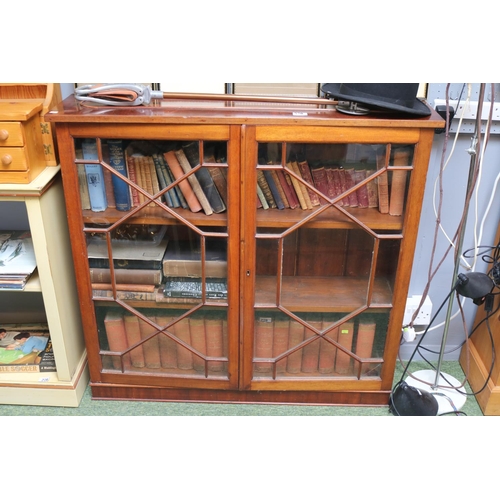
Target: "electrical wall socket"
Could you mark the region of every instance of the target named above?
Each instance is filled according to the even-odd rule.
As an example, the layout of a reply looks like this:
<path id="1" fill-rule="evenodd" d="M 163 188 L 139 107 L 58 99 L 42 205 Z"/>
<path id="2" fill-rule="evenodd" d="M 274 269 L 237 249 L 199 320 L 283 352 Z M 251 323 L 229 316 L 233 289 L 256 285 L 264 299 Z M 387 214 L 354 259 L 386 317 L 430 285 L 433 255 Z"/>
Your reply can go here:
<path id="1" fill-rule="evenodd" d="M 421 307 L 419 312 L 414 321 L 414 325 L 429 325 L 432 315 L 432 303 L 430 297 L 426 296 L 425 300 Z M 414 313 L 418 308 L 423 295 L 414 295 L 407 298 L 405 312 L 404 316 L 403 325 L 408 325 L 410 322 Z"/>

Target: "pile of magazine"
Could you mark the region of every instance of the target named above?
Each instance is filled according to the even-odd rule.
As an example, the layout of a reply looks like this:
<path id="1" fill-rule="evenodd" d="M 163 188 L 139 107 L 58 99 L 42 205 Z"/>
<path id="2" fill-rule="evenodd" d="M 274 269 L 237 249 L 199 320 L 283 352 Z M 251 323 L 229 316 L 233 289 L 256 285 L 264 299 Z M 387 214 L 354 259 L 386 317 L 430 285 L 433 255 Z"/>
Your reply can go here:
<path id="1" fill-rule="evenodd" d="M 14 289 L 23 290 L 29 278 L 36 268 L 36 262 L 31 234 L 29 231 L 4 231 L 0 233 L 0 289 Z"/>

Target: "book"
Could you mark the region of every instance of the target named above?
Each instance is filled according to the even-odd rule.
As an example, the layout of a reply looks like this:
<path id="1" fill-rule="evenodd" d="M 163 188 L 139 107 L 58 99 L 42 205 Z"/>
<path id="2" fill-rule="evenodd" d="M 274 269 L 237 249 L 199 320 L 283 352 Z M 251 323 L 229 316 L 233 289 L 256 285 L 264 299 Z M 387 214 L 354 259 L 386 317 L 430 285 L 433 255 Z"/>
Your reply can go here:
<path id="1" fill-rule="evenodd" d="M 195 278 L 173 277 L 166 277 L 165 284 L 163 290 L 165 297 L 178 298 L 189 298 L 202 299 L 202 292 L 201 279 Z M 205 290 L 207 299 L 227 299 L 227 280 L 222 278 L 211 278 L 205 280 Z"/>
<path id="2" fill-rule="evenodd" d="M 324 374 L 329 374 L 334 372 L 335 364 L 335 360 L 337 351 L 337 347 L 324 338 L 327 337 L 332 340 L 336 342 L 338 341 L 338 337 L 339 329 L 335 328 L 329 332 L 325 334 L 325 336 L 321 341 L 319 357 L 319 364 L 318 369 L 319 373 Z"/>
<path id="3" fill-rule="evenodd" d="M 202 265 L 201 245 L 199 241 L 176 240 L 171 242 L 168 246 L 163 259 L 162 263 L 163 275 L 171 277 L 201 277 Z M 227 244 L 226 239 L 214 239 L 206 240 L 205 253 L 205 276 L 208 278 L 223 278 L 227 277 Z"/>
<path id="4" fill-rule="evenodd" d="M 273 343 L 274 319 L 272 315 L 267 314 L 265 315 L 258 315 L 255 319 L 254 359 L 263 358 L 273 358 Z M 272 364 L 269 362 L 256 362 L 254 364 L 254 372 L 261 374 L 272 374 Z"/>
<path id="5" fill-rule="evenodd" d="M 166 162 L 163 156 L 156 153 L 152 155 L 152 157 L 156 170 L 156 172 L 161 190 L 166 189 L 172 182 L 168 176 L 166 168 Z M 174 189 L 169 189 L 164 192 L 163 197 L 164 201 L 168 207 L 173 208 L 177 208 L 181 206 L 179 198 L 176 194 Z"/>
<path id="6" fill-rule="evenodd" d="M 379 203 L 378 200 L 379 199 L 378 192 L 378 183 L 376 177 L 367 183 L 368 201 L 368 208 L 377 208 Z M 370 177 L 375 173 L 375 169 L 366 169 L 366 177 Z"/>
<path id="7" fill-rule="evenodd" d="M 214 213 L 220 213 L 226 211 L 226 206 L 214 182 L 209 170 L 205 167 L 200 167 L 195 173 L 201 187 Z M 198 142 L 191 142 L 182 145 L 182 149 L 191 167 L 194 168 L 200 164 Z"/>
<path id="8" fill-rule="evenodd" d="M 159 333 L 159 343 L 161 366 L 167 369 L 177 368 L 177 343 L 165 333 Z M 156 316 L 156 322 L 159 326 L 159 327 L 172 334 L 175 333 L 174 326 L 170 326 L 168 329 L 164 329 L 174 320 L 174 314 L 162 313 Z"/>
<path id="9" fill-rule="evenodd" d="M 227 173 L 227 169 L 223 167 L 211 166 L 207 166 L 208 171 L 209 171 L 217 190 L 227 208 L 228 202 L 228 198 L 227 179 L 226 177 Z M 209 149 L 206 153 L 206 163 L 219 163 L 223 161 L 223 159 L 216 160 L 213 148 L 209 148 Z"/>
<path id="10" fill-rule="evenodd" d="M 329 191 L 330 189 L 327 174 L 326 168 L 323 166 L 319 166 L 311 169 L 311 174 L 315 187 L 323 194 L 328 198 L 332 198 Z M 324 205 L 328 203 L 323 197 L 318 196 L 319 204 Z"/>
<path id="11" fill-rule="evenodd" d="M 122 291 L 145 292 L 155 292 L 156 288 L 154 284 L 132 284 L 126 283 L 122 284 L 100 283 L 92 283 L 91 286 L 93 290 L 113 290 L 113 287 L 115 287 L 117 291 Z"/>
<path id="12" fill-rule="evenodd" d="M 37 265 L 33 244 L 30 231 L 15 230 L 0 232 L 0 289 L 15 289 L 20 290 L 24 289 L 28 280 L 35 270 Z"/>
<path id="13" fill-rule="evenodd" d="M 391 171 L 391 181 L 389 201 L 389 215 L 394 216 L 402 216 L 406 192 L 407 170 L 395 169 Z M 408 166 L 410 154 L 408 148 L 398 148 L 394 150 L 393 158 L 393 166 Z"/>
<path id="14" fill-rule="evenodd" d="M 312 207 L 307 204 L 303 189 L 302 188 L 303 184 L 294 176 L 288 174 L 291 181 L 297 197 L 299 201 L 300 207 L 304 210 Z M 292 162 L 287 162 L 286 166 L 290 171 L 294 173 L 300 177 L 300 172 L 297 172 L 298 166 Z"/>
<path id="15" fill-rule="evenodd" d="M 128 345 L 123 314 L 115 309 L 111 309 L 106 314 L 104 321 L 105 330 L 109 346 L 109 350 L 118 353 L 128 350 Z M 115 355 L 111 356 L 112 365 L 115 370 L 126 370 L 130 368 L 130 356 L 128 353 L 121 356 Z"/>
<path id="16" fill-rule="evenodd" d="M 208 357 L 218 358 L 227 357 L 226 350 L 224 344 L 224 323 L 225 313 L 220 313 L 216 311 L 207 311 L 205 314 L 206 342 L 206 353 Z M 224 370 L 225 361 L 207 361 L 209 371 L 216 372 L 220 372 Z"/>
<path id="17" fill-rule="evenodd" d="M 356 184 L 355 169 L 353 168 L 344 168 L 345 184 L 347 190 L 354 188 Z M 349 193 L 347 197 L 349 206 L 352 207 L 359 207 L 358 195 L 356 190 L 355 190 Z"/>
<path id="18" fill-rule="evenodd" d="M 281 210 L 285 208 L 284 204 L 277 186 L 271 171 L 269 170 L 263 170 L 263 174 L 269 187 L 270 191 L 276 207 Z"/>
<path id="19" fill-rule="evenodd" d="M 84 164 L 88 188 L 91 210 L 96 212 L 105 211 L 107 207 L 106 189 L 102 165 L 99 163 L 94 163 L 90 164 Z M 97 143 L 95 139 L 84 139 L 82 142 L 82 154 L 84 160 L 98 160 Z"/>
<path id="20" fill-rule="evenodd" d="M 260 188 L 265 200 L 265 205 L 263 204 L 264 207 L 271 208 L 276 208 L 277 206 L 269 185 L 263 171 L 259 168 L 257 171 L 257 183 Z"/>
<path id="21" fill-rule="evenodd" d="M 156 292 L 151 292 L 128 290 L 117 290 L 116 294 L 116 298 L 120 300 L 129 301 L 156 301 Z M 113 290 L 93 289 L 92 292 L 92 296 L 95 298 L 113 298 L 114 294 Z"/>
<path id="22" fill-rule="evenodd" d="M 204 210 L 194 191 L 194 190 L 190 180 L 191 176 L 187 180 L 185 179 L 179 182 L 177 185 L 182 193 L 190 210 L 195 213 Z M 185 173 L 176 156 L 174 151 L 169 151 L 164 153 L 164 157 L 168 167 L 175 179 L 181 178 Z"/>
<path id="23" fill-rule="evenodd" d="M 389 213 L 389 190 L 388 175 L 387 171 L 385 171 L 377 176 L 378 198 L 379 212 L 385 214 Z M 385 169 L 386 165 L 386 154 L 377 154 L 377 170 Z"/>
<path id="24" fill-rule="evenodd" d="M 276 175 L 281 185 L 286 197 L 290 209 L 294 209 L 299 206 L 299 202 L 294 189 L 293 188 L 289 175 L 286 175 L 284 171 L 281 169 L 276 171 Z"/>
<path id="25" fill-rule="evenodd" d="M 361 208 L 369 208 L 369 200 L 367 183 L 360 185 L 366 178 L 366 171 L 362 169 L 354 169 L 354 176 L 355 182 L 358 187 L 356 192 L 357 194 L 358 206 Z"/>
<path id="26" fill-rule="evenodd" d="M 203 314 L 197 313 L 195 312 L 190 315 L 188 319 L 191 338 L 191 345 L 200 355 L 192 352 L 193 364 L 193 368 L 197 371 L 205 371 L 205 362 L 203 357 L 206 356 L 206 328 Z"/>
<path id="27" fill-rule="evenodd" d="M 124 320 L 125 332 L 127 339 L 128 346 L 131 347 L 136 344 L 138 345 L 130 351 L 130 359 L 132 367 L 139 368 L 145 367 L 145 359 L 142 344 L 138 344 L 141 340 L 141 335 L 138 316 L 131 314 L 124 314 Z"/>
<path id="28" fill-rule="evenodd" d="M 122 284 L 131 285 L 138 284 L 157 285 L 161 284 L 163 277 L 162 269 L 133 269 L 115 268 L 114 273 L 116 284 Z M 98 268 L 90 267 L 89 270 L 91 283 L 98 284 L 98 283 L 109 284 L 111 283 L 111 272 L 109 268 L 99 267 Z"/>
<path id="29" fill-rule="evenodd" d="M 112 258 L 115 268 L 134 269 L 161 269 L 163 259 L 169 240 L 165 238 L 157 243 L 150 240 L 140 240 L 118 239 L 112 240 Z M 109 268 L 110 262 L 106 240 L 94 238 L 90 240 L 87 249 L 89 265 L 92 268 Z"/>
<path id="30" fill-rule="evenodd" d="M 314 373 L 318 371 L 320 343 L 320 339 L 316 333 L 306 326 L 304 339 L 315 338 L 315 340 L 304 346 L 303 350 L 301 370 L 304 373 Z M 308 318 L 308 324 L 321 332 L 322 329 L 322 322 L 321 315 L 310 315 Z"/>
<path id="31" fill-rule="evenodd" d="M 289 333 L 289 339 L 288 350 L 292 349 L 297 346 L 304 341 L 305 330 L 304 326 L 300 323 L 294 320 L 290 320 Z M 293 374 L 300 373 L 301 369 L 302 361 L 302 349 L 297 349 L 288 356 L 287 361 L 287 373 Z"/>
<path id="32" fill-rule="evenodd" d="M 191 339 L 189 319 L 188 318 L 184 318 L 177 322 L 174 328 L 176 337 L 182 342 L 176 342 L 177 358 L 178 368 L 184 370 L 189 370 L 193 369 L 193 356 L 191 351 L 182 345 L 183 342 L 186 345 L 191 346 Z"/>
<path id="33" fill-rule="evenodd" d="M 307 160 L 298 161 L 298 165 L 301 175 L 305 182 L 309 184 L 310 186 L 314 186 L 314 184 L 309 164 L 308 164 Z M 318 194 L 313 190 L 306 186 L 307 191 L 312 207 L 320 205 L 320 199 Z"/>
<path id="34" fill-rule="evenodd" d="M 128 177 L 125 158 L 124 143 L 122 139 L 109 139 L 107 143 L 109 151 L 109 165 L 115 170 L 125 177 Z M 112 175 L 112 184 L 116 209 L 122 211 L 128 211 L 131 207 L 131 201 L 130 188 L 127 182 L 121 179 L 117 175 Z"/>
<path id="35" fill-rule="evenodd" d="M 342 195 L 343 192 L 341 186 L 341 182 L 339 168 L 334 166 L 326 166 L 326 174 L 328 182 L 328 188 L 329 198 L 332 199 Z M 343 207 L 344 201 L 341 197 L 336 203 L 336 204 Z"/>
<path id="36" fill-rule="evenodd" d="M 139 186 L 137 175 L 136 160 L 137 156 L 129 155 L 126 150 L 126 156 L 125 156 L 127 167 L 128 174 L 131 181 L 134 185 Z M 130 189 L 131 193 L 131 206 L 135 207 L 140 205 L 139 192 L 137 189 L 132 186 Z"/>
<path id="37" fill-rule="evenodd" d="M 364 358 L 371 358 L 376 329 L 376 324 L 374 321 L 360 320 L 358 325 L 355 352 L 359 357 Z M 368 365 L 364 365 L 361 372 L 363 374 L 370 370 Z"/>
<path id="38" fill-rule="evenodd" d="M 34 372 L 56 372 L 56 366 L 49 330 L 47 324 L 2 324 L 2 336 L 0 339 L 0 373 L 7 372 L 25 373 Z"/>
<path id="39" fill-rule="evenodd" d="M 353 322 L 346 322 L 339 326 L 338 341 L 339 345 L 351 352 L 353 339 L 354 326 Z M 335 368 L 335 372 L 339 374 L 346 374 L 350 373 L 351 369 L 352 360 L 351 356 L 338 348 L 336 356 Z"/>
<path id="40" fill-rule="evenodd" d="M 145 364 L 146 368 L 159 369 L 161 366 L 160 353 L 158 335 L 154 335 L 157 331 L 156 327 L 139 318 L 139 326 L 141 338 L 142 340 L 147 339 L 142 345 L 143 349 Z"/>
<path id="41" fill-rule="evenodd" d="M 273 341 L 273 349 L 272 356 L 275 358 L 284 353 L 288 350 L 289 337 L 290 321 L 289 317 L 285 315 L 280 315 L 275 318 L 274 324 Z M 276 370 L 278 374 L 286 372 L 287 358 L 284 358 L 276 363 Z"/>
<path id="42" fill-rule="evenodd" d="M 269 205 L 259 184 L 257 183 L 256 187 L 257 195 L 257 207 L 259 208 L 263 208 L 264 210 L 269 209 Z"/>
<path id="43" fill-rule="evenodd" d="M 210 203 L 202 187 L 198 178 L 195 174 L 191 174 L 187 178 L 194 192 L 206 215 L 210 215 L 214 212 Z M 180 149 L 174 152 L 176 157 L 184 172 L 185 173 L 191 173 L 192 168 L 185 154 L 184 150 Z"/>
<path id="44" fill-rule="evenodd" d="M 90 201 L 87 179 L 86 180 L 85 165 L 83 164 L 77 164 L 76 168 L 77 168 L 78 181 L 79 185 L 81 205 L 83 210 L 91 210 Z"/>

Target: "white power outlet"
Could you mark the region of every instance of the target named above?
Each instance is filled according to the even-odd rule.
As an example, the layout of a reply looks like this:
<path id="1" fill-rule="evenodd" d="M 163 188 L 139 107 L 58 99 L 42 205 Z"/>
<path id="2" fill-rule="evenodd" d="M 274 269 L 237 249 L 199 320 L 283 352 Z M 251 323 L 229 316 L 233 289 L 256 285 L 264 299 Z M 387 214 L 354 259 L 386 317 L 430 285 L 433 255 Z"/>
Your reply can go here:
<path id="1" fill-rule="evenodd" d="M 414 325 L 429 325 L 432 315 L 432 303 L 430 298 L 427 295 L 414 321 Z M 408 325 L 412 318 L 415 311 L 417 310 L 422 298 L 422 295 L 414 295 L 407 298 L 405 312 L 404 316 L 403 325 Z"/>

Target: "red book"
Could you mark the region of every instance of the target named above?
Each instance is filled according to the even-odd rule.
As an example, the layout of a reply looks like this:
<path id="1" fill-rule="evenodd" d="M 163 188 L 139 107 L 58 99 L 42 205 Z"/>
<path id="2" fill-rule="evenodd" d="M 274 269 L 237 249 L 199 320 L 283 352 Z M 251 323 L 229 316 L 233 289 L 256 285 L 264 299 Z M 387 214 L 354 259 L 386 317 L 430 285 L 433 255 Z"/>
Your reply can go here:
<path id="1" fill-rule="evenodd" d="M 330 199 L 334 198 L 341 195 L 343 191 L 341 186 L 341 182 L 340 177 L 339 168 L 327 167 L 326 170 L 328 182 L 329 191 L 328 191 Z M 341 199 L 336 203 L 340 206 L 343 206 L 345 200 Z"/>
<path id="2" fill-rule="evenodd" d="M 369 208 L 368 188 L 366 184 L 358 186 L 357 193 L 358 206 L 361 208 Z M 366 172 L 363 170 L 354 170 L 354 176 L 356 184 L 360 184 L 366 177 Z"/>
<path id="3" fill-rule="evenodd" d="M 187 349 L 178 343 L 177 344 L 177 360 L 179 369 L 193 369 L 193 357 L 191 351 Z M 191 338 L 190 333 L 189 322 L 188 318 L 184 318 L 175 324 L 175 333 L 177 337 L 187 345 L 191 346 Z"/>
<path id="4" fill-rule="evenodd" d="M 339 336 L 338 341 L 340 345 L 344 347 L 350 352 L 352 348 L 353 336 L 353 332 L 354 326 L 353 322 L 346 322 L 339 327 Z M 346 374 L 350 373 L 351 369 L 351 363 L 352 359 L 351 356 L 339 349 L 338 348 L 336 356 L 335 372 L 339 374 Z"/>
<path id="5" fill-rule="evenodd" d="M 124 316 L 125 329 L 128 343 L 129 347 L 141 341 L 141 337 L 139 325 L 139 318 L 132 314 L 128 314 Z M 141 368 L 145 367 L 145 361 L 144 356 L 143 349 L 142 345 L 139 345 L 131 351 L 130 350 L 130 355 L 132 366 L 137 368 Z"/>
<path id="6" fill-rule="evenodd" d="M 345 193 L 347 189 L 347 185 L 346 178 L 345 169 L 339 167 L 338 171 L 341 194 Z M 350 206 L 349 202 L 349 198 L 350 197 L 346 196 L 342 198 L 342 206 L 348 207 Z"/>
<path id="7" fill-rule="evenodd" d="M 376 328 L 376 323 L 374 322 L 363 321 L 361 320 L 358 325 L 357 339 L 356 344 L 356 353 L 359 357 L 364 358 L 371 358 Z M 369 369 L 369 365 L 364 365 L 361 374 L 366 373 Z"/>
<path id="8" fill-rule="evenodd" d="M 177 368 L 177 346 L 176 342 L 163 333 L 160 333 L 158 338 L 159 342 L 160 356 L 161 364 L 162 368 Z M 156 316 L 156 322 L 160 327 L 164 327 L 170 323 L 174 318 L 173 316 L 163 314 Z M 170 333 L 174 333 L 174 326 L 167 329 Z"/>
<path id="9" fill-rule="evenodd" d="M 337 347 L 326 340 L 322 339 L 320 347 L 319 362 L 319 366 L 318 371 L 323 374 L 328 374 L 334 372 L 335 364 L 335 360 L 337 351 Z M 337 342 L 339 329 L 335 328 L 327 334 L 325 336 Z"/>
<path id="10" fill-rule="evenodd" d="M 299 169 L 303 179 L 310 185 L 314 187 L 314 184 L 310 168 L 308 162 L 306 160 L 298 162 Z M 311 203 L 312 206 L 316 206 L 320 205 L 320 199 L 318 195 L 313 189 L 307 188 L 307 192 L 308 192 Z"/>
<path id="11" fill-rule="evenodd" d="M 192 314 L 189 318 L 189 326 L 191 338 L 191 346 L 202 355 L 206 357 L 206 338 L 205 321 L 203 315 L 197 314 Z M 193 368 L 197 371 L 205 371 L 205 362 L 203 358 L 193 353 L 192 355 L 193 361 Z"/>
<path id="12" fill-rule="evenodd" d="M 311 173 L 314 183 L 315 187 L 322 193 L 329 198 L 331 198 L 329 191 L 329 185 L 326 168 L 322 166 L 315 168 L 311 169 Z M 318 196 L 319 201 L 322 206 L 328 203 L 324 198 Z"/>
<path id="13" fill-rule="evenodd" d="M 304 373 L 318 373 L 320 340 L 320 339 L 315 332 L 306 327 L 305 330 L 305 339 L 313 337 L 317 339 L 306 345 L 303 349 L 302 363 L 301 370 Z M 321 331 L 322 329 L 322 323 L 321 316 L 319 315 L 309 319 L 308 323 L 313 327 Z"/>
<path id="14" fill-rule="evenodd" d="M 126 157 L 126 161 L 127 165 L 128 175 L 130 179 L 134 184 L 138 185 L 137 173 L 136 172 L 135 157 L 127 154 Z M 139 197 L 137 189 L 131 188 L 132 207 L 135 207 L 139 205 Z"/>
<path id="15" fill-rule="evenodd" d="M 283 315 L 275 319 L 274 327 L 273 344 L 273 357 L 275 358 L 288 350 L 290 321 L 287 316 Z M 284 373 L 286 370 L 287 359 L 284 358 L 277 363 L 277 373 Z"/>
<path id="16" fill-rule="evenodd" d="M 273 358 L 273 342 L 274 320 L 272 316 L 261 316 L 256 318 L 255 323 L 255 358 Z M 272 371 L 272 365 L 268 362 L 254 362 L 255 372 L 260 373 L 265 373 L 270 374 Z"/>
<path id="17" fill-rule="evenodd" d="M 158 336 L 154 336 L 142 344 L 143 346 L 144 355 L 146 367 L 154 369 L 157 369 L 161 367 L 160 353 L 159 349 Z M 148 337 L 152 334 L 157 331 L 156 328 L 150 325 L 141 319 L 139 322 L 141 337 L 143 339 Z"/>
<path id="18" fill-rule="evenodd" d="M 120 312 L 112 310 L 105 315 L 104 323 L 110 351 L 117 352 L 124 352 L 128 347 L 123 316 Z M 130 356 L 127 354 L 123 356 L 121 361 L 120 356 L 112 356 L 112 361 L 114 369 L 121 370 L 122 368 L 122 361 L 123 359 L 123 369 L 125 370 L 130 367 Z"/>
<path id="19" fill-rule="evenodd" d="M 349 169 L 344 169 L 346 190 L 350 189 L 355 186 L 356 182 L 355 176 L 355 172 L 354 168 L 347 168 Z M 349 207 L 356 207 L 359 205 L 356 191 L 352 191 L 348 196 Z"/>
<path id="20" fill-rule="evenodd" d="M 224 338 L 223 315 L 215 313 L 207 313 L 205 318 L 206 334 L 206 342 L 207 356 L 212 357 L 225 357 L 224 346 Z M 208 367 L 209 371 L 220 372 L 224 370 L 224 361 L 208 361 Z"/>
<path id="21" fill-rule="evenodd" d="M 305 333 L 305 329 L 303 325 L 295 321 L 291 320 L 289 330 L 289 343 L 288 348 L 290 349 L 298 345 L 303 342 Z M 302 349 L 299 349 L 289 355 L 287 359 L 287 372 L 293 374 L 300 373 L 301 369 L 302 359 Z"/>
<path id="22" fill-rule="evenodd" d="M 298 199 L 292 186 L 290 180 L 290 184 L 286 179 L 285 174 L 282 170 L 277 170 L 276 173 L 280 184 L 284 192 L 289 205 L 289 208 L 293 209 L 298 207 L 299 205 Z"/>
<path id="23" fill-rule="evenodd" d="M 373 179 L 367 183 L 368 199 L 368 208 L 374 208 L 378 207 L 378 186 L 377 179 Z M 375 169 L 367 169 L 366 172 L 366 177 L 369 177 L 375 173 Z"/>

